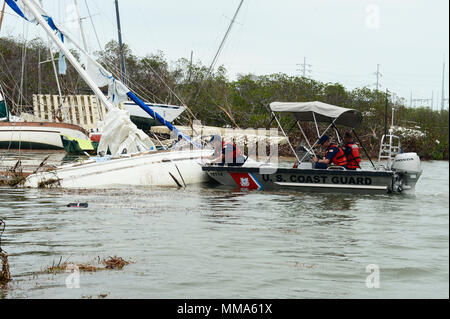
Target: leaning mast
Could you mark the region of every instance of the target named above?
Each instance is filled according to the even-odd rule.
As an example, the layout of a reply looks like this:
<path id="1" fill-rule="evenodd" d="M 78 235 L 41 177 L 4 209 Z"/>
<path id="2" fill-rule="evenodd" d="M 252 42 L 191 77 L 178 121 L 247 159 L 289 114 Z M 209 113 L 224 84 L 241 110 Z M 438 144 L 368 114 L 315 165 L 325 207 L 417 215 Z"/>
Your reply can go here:
<path id="1" fill-rule="evenodd" d="M 126 86 L 126 78 L 125 65 L 125 61 L 123 49 L 123 45 L 121 27 L 120 17 L 118 0 L 115 0 L 116 16 L 117 20 L 118 38 L 119 46 L 119 50 L 121 69 L 121 80 Z"/>

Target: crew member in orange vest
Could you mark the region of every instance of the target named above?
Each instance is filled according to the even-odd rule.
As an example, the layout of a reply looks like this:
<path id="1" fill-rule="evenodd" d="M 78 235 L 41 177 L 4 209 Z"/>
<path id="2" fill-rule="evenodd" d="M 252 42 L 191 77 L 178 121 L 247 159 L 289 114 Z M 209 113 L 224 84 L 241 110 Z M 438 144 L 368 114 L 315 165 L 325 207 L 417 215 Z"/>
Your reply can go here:
<path id="1" fill-rule="evenodd" d="M 217 164 L 221 165 L 234 166 L 241 166 L 245 163 L 246 159 L 241 150 L 233 143 L 225 142 L 219 135 L 214 135 L 210 141 L 211 145 L 215 148 L 215 152 L 213 156 Z"/>
<path id="2" fill-rule="evenodd" d="M 313 159 L 315 163 L 315 169 L 327 169 L 330 165 L 346 167 L 347 163 L 347 159 L 345 155 L 343 150 L 338 146 L 330 141 L 330 138 L 325 135 L 319 139 L 319 144 L 326 148 L 325 158 L 320 160 L 316 157 Z"/>
<path id="3" fill-rule="evenodd" d="M 351 133 L 347 132 L 344 137 L 345 144 L 344 153 L 346 155 L 347 159 L 347 169 L 352 170 L 356 170 L 357 168 L 361 168 L 360 165 L 361 161 L 360 152 L 359 146 L 354 142 Z"/>

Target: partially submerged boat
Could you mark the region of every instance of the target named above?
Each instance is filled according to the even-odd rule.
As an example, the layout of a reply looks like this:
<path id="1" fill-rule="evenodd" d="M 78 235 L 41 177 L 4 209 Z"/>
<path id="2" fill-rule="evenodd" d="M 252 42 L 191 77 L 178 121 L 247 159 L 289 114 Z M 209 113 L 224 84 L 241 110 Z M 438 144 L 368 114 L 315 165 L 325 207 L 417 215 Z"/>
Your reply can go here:
<path id="1" fill-rule="evenodd" d="M 359 111 L 340 107 L 320 102 L 292 103 L 273 102 L 270 106 L 273 116 L 286 138 L 286 134 L 275 113 L 288 114 L 293 117 L 304 138 L 307 145 L 302 145 L 299 152 L 289 143 L 291 149 L 299 164 L 297 168 L 287 168 L 264 162 L 248 161 L 241 167 L 213 165 L 204 165 L 203 170 L 218 183 L 235 188 L 253 190 L 259 190 L 266 189 L 270 190 L 287 189 L 301 191 L 344 192 L 383 193 L 397 193 L 414 190 L 416 184 L 422 173 L 419 156 L 415 153 L 402 153 L 399 138 L 393 134 L 392 130 L 382 138 L 379 159 L 377 165 L 370 160 L 373 168 L 369 169 L 348 170 L 339 166 L 331 166 L 327 169 L 315 169 L 312 158 L 316 155 L 314 149 L 322 136 L 332 129 L 336 131 L 338 140 L 340 135 L 337 125 L 350 128 L 357 139 L 361 143 L 354 129 L 359 127 L 362 121 L 362 116 Z M 300 122 L 314 122 L 317 133 L 317 139 L 314 143 L 310 143 L 303 130 Z M 326 123 L 329 127 L 320 135 L 318 123 Z"/>
<path id="2" fill-rule="evenodd" d="M 106 156 L 92 158 L 83 162 L 62 166 L 46 172 L 40 172 L 29 176 L 26 180 L 24 186 L 32 188 L 50 188 L 54 187 L 67 188 L 101 188 L 125 185 L 146 186 L 183 187 L 192 184 L 202 183 L 208 181 L 208 176 L 202 172 L 202 158 L 212 155 L 212 151 L 205 150 L 179 151 L 169 151 L 150 152 L 113 158 Z"/>

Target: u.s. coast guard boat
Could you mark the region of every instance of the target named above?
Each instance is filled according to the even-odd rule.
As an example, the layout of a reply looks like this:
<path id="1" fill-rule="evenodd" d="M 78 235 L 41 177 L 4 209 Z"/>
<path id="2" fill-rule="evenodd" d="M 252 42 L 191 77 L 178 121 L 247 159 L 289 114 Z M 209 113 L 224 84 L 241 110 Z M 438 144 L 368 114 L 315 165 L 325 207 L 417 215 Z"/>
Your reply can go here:
<path id="1" fill-rule="evenodd" d="M 419 156 L 415 153 L 403 153 L 400 144 L 400 139 L 393 134 L 393 129 L 383 136 L 381 143 L 378 163 L 374 164 L 369 158 L 372 167 L 355 170 L 348 170 L 342 167 L 331 166 L 327 169 L 315 169 L 313 161 L 315 154 L 314 149 L 320 138 L 333 129 L 337 134 L 337 139 L 340 140 L 340 134 L 337 126 L 343 126 L 351 129 L 353 133 L 365 151 L 364 147 L 356 134 L 355 129 L 359 127 L 362 121 L 362 116 L 359 111 L 318 102 L 294 103 L 285 103 L 275 102 L 270 105 L 272 114 L 286 138 L 287 136 L 277 117 L 276 113 L 290 114 L 295 120 L 306 142 L 297 152 L 289 141 L 289 145 L 299 164 L 297 168 L 287 168 L 264 162 L 248 161 L 241 167 L 221 165 L 204 165 L 203 170 L 218 183 L 236 188 L 253 190 L 272 189 L 290 189 L 302 191 L 351 192 L 378 193 L 397 193 L 413 190 L 422 173 Z M 317 133 L 317 139 L 315 143 L 311 144 L 299 122 L 314 122 Z M 318 123 L 326 123 L 328 126 L 324 132 L 320 134 Z"/>

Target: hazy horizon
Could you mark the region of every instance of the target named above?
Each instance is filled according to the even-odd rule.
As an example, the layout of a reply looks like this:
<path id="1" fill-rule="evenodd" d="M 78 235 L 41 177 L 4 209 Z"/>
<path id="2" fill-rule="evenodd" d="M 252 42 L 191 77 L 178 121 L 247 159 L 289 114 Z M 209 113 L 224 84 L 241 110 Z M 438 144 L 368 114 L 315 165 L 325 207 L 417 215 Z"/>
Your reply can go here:
<path id="1" fill-rule="evenodd" d="M 366 86 L 375 88 L 377 64 L 380 64 L 380 90 L 388 89 L 406 99 L 409 106 L 411 93 L 414 99 L 434 99 L 434 109 L 440 109 L 443 63 L 445 54 L 445 97 L 448 98 L 449 42 L 449 2 L 445 0 L 436 0 L 431 3 L 423 0 L 327 0 L 305 1 L 285 0 L 276 2 L 267 0 L 245 0 L 216 66 L 222 65 L 227 69 L 229 78 L 234 79 L 237 74 L 251 74 L 260 75 L 278 73 L 301 76 L 304 57 L 311 66 L 307 76 L 323 82 L 339 82 L 349 89 Z M 190 58 L 191 49 L 194 53 L 194 60 L 210 65 L 234 13 L 240 1 L 199 0 L 186 2 L 171 0 L 162 1 L 148 0 L 119 0 L 122 29 L 124 40 L 136 55 L 141 56 L 162 51 L 170 62 L 183 57 Z M 110 0 L 87 1 L 102 47 L 111 40 L 117 39 L 114 1 Z M 44 35 L 38 27 L 22 22 L 8 7 L 0 36 L 24 36 L 29 40 L 38 35 Z M 74 20 L 73 0 L 44 0 L 44 6 L 53 17 L 75 31 L 77 24 Z M 83 19 L 90 49 L 96 52 L 99 48 L 89 19 Z M 88 16 L 85 1 L 78 0 L 81 16 Z"/>

